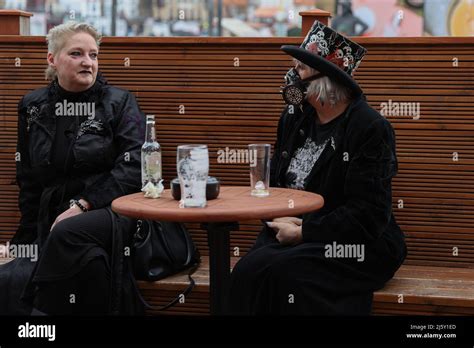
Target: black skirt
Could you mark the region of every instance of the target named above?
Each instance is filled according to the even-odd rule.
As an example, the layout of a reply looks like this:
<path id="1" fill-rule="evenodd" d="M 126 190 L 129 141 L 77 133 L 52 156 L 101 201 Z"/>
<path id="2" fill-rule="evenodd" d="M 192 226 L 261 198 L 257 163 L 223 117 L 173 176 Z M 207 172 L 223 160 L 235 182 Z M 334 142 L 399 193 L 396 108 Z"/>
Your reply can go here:
<path id="1" fill-rule="evenodd" d="M 112 227 L 110 215 L 106 208 L 79 214 L 59 222 L 50 233 L 45 242 L 32 279 L 35 282 L 60 280 L 69 278 L 75 275 L 88 263 L 95 258 L 102 258 L 110 272 L 109 258 L 112 248 Z"/>
<path id="2" fill-rule="evenodd" d="M 326 245 L 318 243 L 302 243 L 295 246 L 282 246 L 275 237 L 275 232 L 265 226 L 252 249 L 237 263 L 231 274 L 230 309 L 232 314 L 241 315 L 367 315 L 371 312 L 373 292 L 382 288 L 400 266 L 399 261 L 390 258 L 388 250 L 384 251 L 380 243 L 376 247 L 366 248 L 362 263 L 355 258 L 326 257 Z"/>
<path id="3" fill-rule="evenodd" d="M 64 220 L 57 224 L 42 243 L 39 257 L 36 262 L 26 258 L 18 258 L 0 267 L 0 288 L 7 292 L 0 304 L 0 315 L 29 315 L 34 306 L 46 312 L 48 308 L 53 308 L 61 314 L 87 314 L 87 306 L 81 306 L 81 300 L 88 304 L 97 303 L 103 313 L 130 314 L 142 314 L 143 310 L 130 278 L 130 272 L 124 256 L 124 246 L 128 245 L 136 224 L 136 220 L 120 216 L 112 223 L 109 207 L 86 212 Z M 68 288 L 74 288 L 78 299 L 76 307 L 54 302 L 67 300 L 66 296 L 60 296 L 60 288 L 66 293 Z M 38 294 L 48 288 L 47 294 L 39 299 Z M 92 274 L 91 270 L 97 271 L 101 274 Z M 96 267 L 89 267 L 93 261 Z M 73 308 L 74 312 L 69 312 L 69 308 Z M 32 244 L 40 244 L 36 241 Z M 77 294 L 82 290 L 83 294 Z"/>

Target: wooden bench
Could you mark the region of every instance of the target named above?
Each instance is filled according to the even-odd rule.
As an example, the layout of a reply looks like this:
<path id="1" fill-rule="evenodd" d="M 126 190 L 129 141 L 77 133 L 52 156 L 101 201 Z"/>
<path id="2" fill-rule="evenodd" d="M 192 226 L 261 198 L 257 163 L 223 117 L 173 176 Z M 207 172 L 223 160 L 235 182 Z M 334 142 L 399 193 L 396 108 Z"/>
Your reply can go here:
<path id="1" fill-rule="evenodd" d="M 473 269 L 407 265 L 403 265 L 392 280 L 381 290 L 374 294 L 374 302 L 373 313 L 379 315 L 437 315 L 474 315 L 474 299 L 472 294 L 474 287 Z M 181 314 L 209 314 L 209 257 L 203 257 L 201 265 L 193 276 L 196 283 L 195 289 L 185 298 L 184 303 L 179 303 L 172 308 L 165 311 L 149 311 L 150 315 L 168 314 L 172 315 Z M 144 282 L 139 282 L 141 290 L 148 302 L 158 308 L 168 303 L 189 285 L 187 272 L 183 272 L 154 283 Z M 233 267 L 239 258 L 231 257 L 231 266 Z M 400 295 L 403 295 L 403 303 L 400 303 Z"/>
<path id="2" fill-rule="evenodd" d="M 407 116 L 387 116 L 396 131 L 399 172 L 393 183 L 393 208 L 398 222 L 406 235 L 409 254 L 405 263 L 392 281 L 382 290 L 375 294 L 374 314 L 474 314 L 474 147 L 474 38 L 357 38 L 358 42 L 368 48 L 368 53 L 355 76 L 364 90 L 369 103 L 378 110 L 388 101 L 420 103 L 421 117 L 416 120 Z M 237 149 L 255 141 L 274 143 L 278 119 L 284 104 L 278 90 L 292 61 L 278 49 L 283 44 L 299 44 L 302 38 L 105 38 L 101 49 L 100 67 L 111 84 L 129 89 L 135 93 L 144 112 L 157 116 L 157 138 L 163 147 L 163 164 L 166 186 L 175 175 L 175 148 L 180 143 L 205 143 L 209 146 L 211 175 L 218 177 L 224 185 L 247 185 L 249 180 L 247 164 L 226 164 L 217 162 L 217 150 L 227 148 Z M 18 189 L 15 182 L 16 106 L 21 96 L 33 89 L 44 85 L 43 72 L 45 65 L 46 48 L 43 37 L 0 36 L 0 243 L 9 240 L 17 228 L 19 217 L 17 202 Z M 194 223 L 189 228 L 203 256 L 203 263 L 196 275 L 199 284 L 184 302 L 165 312 L 173 314 L 208 314 L 207 242 L 205 233 Z M 156 304 L 165 303 L 183 288 L 183 277 L 175 276 L 152 284 L 140 283 L 147 299 Z M 240 222 L 240 230 L 231 234 L 231 253 L 238 248 L 240 258 L 248 251 L 261 227 L 258 221 Z M 21 66 L 15 67 L 16 58 L 20 58 Z"/>

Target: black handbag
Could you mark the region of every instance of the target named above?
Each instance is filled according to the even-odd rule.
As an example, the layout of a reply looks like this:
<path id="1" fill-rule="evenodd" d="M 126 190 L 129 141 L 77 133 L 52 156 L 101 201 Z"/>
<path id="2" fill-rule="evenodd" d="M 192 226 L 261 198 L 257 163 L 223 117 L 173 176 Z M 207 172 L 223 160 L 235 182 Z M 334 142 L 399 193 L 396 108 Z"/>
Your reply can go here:
<path id="1" fill-rule="evenodd" d="M 133 282 L 140 299 L 146 308 L 158 310 L 164 310 L 179 302 L 179 295 L 187 295 L 193 288 L 195 284 L 194 280 L 191 276 L 200 264 L 200 255 L 191 237 L 184 224 L 173 222 L 163 222 L 148 220 L 138 220 L 136 231 L 132 239 L 130 260 Z M 190 282 L 189 286 L 172 301 L 163 307 L 157 308 L 150 305 L 144 300 L 140 293 L 136 280 L 152 281 L 156 281 L 185 270 L 189 268 L 188 277 Z"/>

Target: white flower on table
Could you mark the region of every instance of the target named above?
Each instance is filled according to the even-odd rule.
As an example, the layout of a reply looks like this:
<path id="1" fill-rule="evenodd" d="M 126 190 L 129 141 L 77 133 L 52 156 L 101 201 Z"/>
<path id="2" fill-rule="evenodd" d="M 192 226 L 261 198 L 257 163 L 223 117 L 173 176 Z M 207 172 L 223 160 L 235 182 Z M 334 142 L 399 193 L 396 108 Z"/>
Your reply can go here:
<path id="1" fill-rule="evenodd" d="M 140 190 L 144 193 L 144 197 L 149 198 L 157 198 L 161 197 L 161 193 L 163 192 L 164 188 L 163 183 L 162 185 L 163 179 L 161 179 L 157 185 L 153 184 L 154 183 L 149 182 Z"/>

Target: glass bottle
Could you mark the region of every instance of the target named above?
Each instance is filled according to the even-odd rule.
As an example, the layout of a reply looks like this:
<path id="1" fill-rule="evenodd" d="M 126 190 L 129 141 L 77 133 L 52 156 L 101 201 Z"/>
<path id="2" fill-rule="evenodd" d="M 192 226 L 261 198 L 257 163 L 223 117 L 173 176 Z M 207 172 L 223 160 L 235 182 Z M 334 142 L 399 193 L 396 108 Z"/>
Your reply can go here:
<path id="1" fill-rule="evenodd" d="M 146 136 L 145 141 L 141 149 L 141 164 L 142 186 L 143 187 L 150 182 L 156 186 L 159 184 L 162 177 L 162 169 L 161 148 L 160 144 L 156 141 L 155 128 L 155 115 L 146 115 Z"/>

